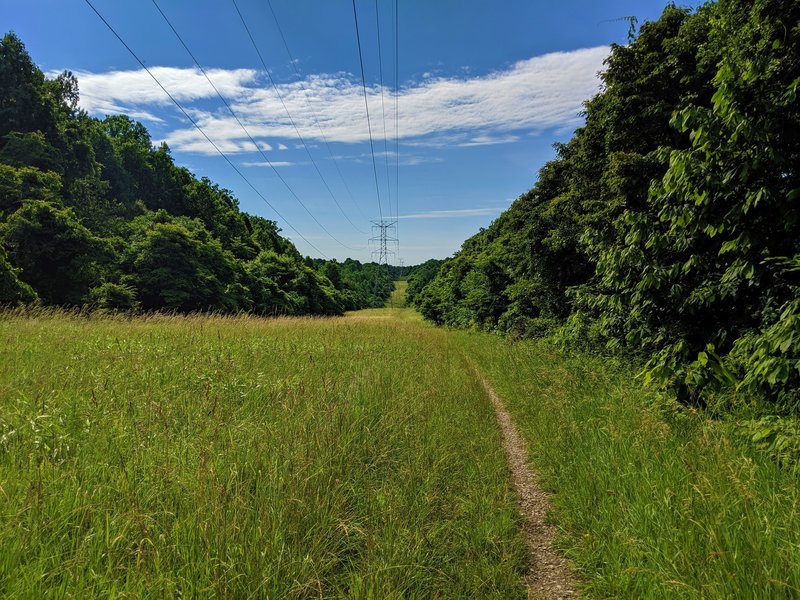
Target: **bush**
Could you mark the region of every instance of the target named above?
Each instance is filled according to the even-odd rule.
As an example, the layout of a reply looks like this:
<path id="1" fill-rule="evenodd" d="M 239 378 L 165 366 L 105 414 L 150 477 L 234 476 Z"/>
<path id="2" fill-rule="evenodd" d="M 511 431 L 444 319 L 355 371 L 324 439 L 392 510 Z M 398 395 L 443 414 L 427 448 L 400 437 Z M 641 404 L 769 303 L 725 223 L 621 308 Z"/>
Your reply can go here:
<path id="1" fill-rule="evenodd" d="M 18 277 L 18 269 L 16 269 L 9 263 L 4 249 L 0 245 L 0 305 L 9 305 L 30 303 L 37 299 L 36 293 L 30 286 L 23 282 Z"/>
<path id="2" fill-rule="evenodd" d="M 104 283 L 91 289 L 89 295 L 92 307 L 101 310 L 115 312 L 117 311 L 130 312 L 138 310 L 140 305 L 136 298 L 136 292 L 134 288 L 128 285 L 109 282 Z"/>

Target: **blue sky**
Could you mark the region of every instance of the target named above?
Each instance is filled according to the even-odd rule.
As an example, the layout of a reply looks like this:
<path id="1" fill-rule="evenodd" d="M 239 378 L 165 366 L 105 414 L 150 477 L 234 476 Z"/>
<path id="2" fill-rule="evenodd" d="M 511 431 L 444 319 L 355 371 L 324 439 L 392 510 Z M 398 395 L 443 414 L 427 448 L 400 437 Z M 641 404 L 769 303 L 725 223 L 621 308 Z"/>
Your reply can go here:
<path id="1" fill-rule="evenodd" d="M 398 216 L 399 257 L 408 265 L 453 254 L 467 237 L 489 224 L 512 200 L 532 187 L 541 164 L 553 157 L 552 143 L 566 140 L 580 123 L 581 102 L 600 89 L 597 75 L 611 43 L 626 43 L 629 15 L 641 21 L 658 18 L 665 0 L 560 1 L 398 0 L 399 93 L 394 88 L 393 0 L 356 0 L 378 181 L 376 190 L 351 0 L 270 0 L 275 19 L 266 0 L 235 0 L 269 72 L 265 71 L 232 0 L 158 0 L 158 4 L 243 125 L 236 122 L 151 1 L 91 0 L 95 6 L 213 141 L 280 214 L 279 218 L 178 110 L 83 0 L 3 0 L 2 30 L 17 32 L 40 67 L 50 74 L 69 68 L 78 76 L 83 106 L 92 115 L 127 113 L 144 122 L 156 142 L 167 141 L 177 162 L 233 191 L 245 211 L 274 219 L 304 254 L 369 260 L 370 219 Z M 380 28 L 384 86 L 381 90 L 378 54 L 378 20 Z M 400 151 L 395 154 L 395 96 Z M 290 62 L 278 25 L 294 60 Z"/>

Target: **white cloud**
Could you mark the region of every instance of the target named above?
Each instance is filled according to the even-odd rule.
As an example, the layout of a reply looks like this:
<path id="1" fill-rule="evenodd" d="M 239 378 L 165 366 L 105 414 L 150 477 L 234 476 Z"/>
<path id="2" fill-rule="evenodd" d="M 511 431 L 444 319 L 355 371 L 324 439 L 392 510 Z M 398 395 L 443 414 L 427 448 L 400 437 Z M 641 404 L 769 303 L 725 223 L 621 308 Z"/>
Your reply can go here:
<path id="1" fill-rule="evenodd" d="M 255 161 L 251 162 L 247 162 L 241 163 L 247 167 L 274 167 L 276 168 L 281 167 L 285 167 L 294 166 L 300 163 L 285 161 L 270 161 L 269 163 L 265 161 Z"/>
<path id="2" fill-rule="evenodd" d="M 500 214 L 504 209 L 496 207 L 484 207 L 482 208 L 444 210 L 437 210 L 427 211 L 399 216 L 398 219 L 422 219 L 445 218 L 477 217 L 482 216 L 488 216 Z"/>
<path id="3" fill-rule="evenodd" d="M 516 142 L 520 139 L 518 135 L 514 135 L 494 136 L 490 135 L 477 135 L 464 142 L 455 144 L 460 147 L 470 147 L 479 146 L 500 144 Z"/>
<path id="4" fill-rule="evenodd" d="M 424 164 L 439 163 L 445 160 L 440 156 L 426 156 L 404 153 L 400 153 L 399 162 L 399 166 L 414 166 Z M 371 153 L 362 153 L 355 155 L 335 155 L 327 157 L 329 160 L 350 161 L 357 163 L 365 163 L 371 157 Z M 376 160 L 384 157 L 388 158 L 390 168 L 394 167 L 398 155 L 395 151 L 375 151 Z"/>
<path id="5" fill-rule="evenodd" d="M 414 166 L 426 164 L 439 163 L 444 161 L 443 157 L 432 156 L 402 155 L 401 156 L 399 162 L 399 166 Z M 393 163 L 390 162 L 390 168 Z"/>
<path id="6" fill-rule="evenodd" d="M 479 76 L 445 77 L 435 76 L 407 85 L 400 90 L 398 119 L 400 136 L 408 142 L 435 145 L 472 146 L 515 141 L 520 131 L 535 132 L 554 127 L 568 129 L 579 124 L 582 102 L 598 91 L 600 83 L 597 76 L 609 51 L 607 46 L 543 55 L 520 61 L 506 69 Z M 322 137 L 314 119 L 315 113 L 328 141 L 351 143 L 367 141 L 368 135 L 361 79 L 346 73 L 310 75 L 304 81 L 279 84 L 278 89 L 302 136 L 308 141 L 320 141 Z M 250 69 L 209 69 L 209 76 L 259 143 L 265 138 L 296 140 L 296 133 L 277 96 L 262 74 Z M 176 99 L 184 105 L 210 137 L 224 152 L 252 152 L 253 144 L 235 120 L 221 105 L 210 85 L 197 68 L 153 67 L 152 71 Z M 171 102 L 143 70 L 102 73 L 78 72 L 82 107 L 91 113 L 124 112 L 153 120 L 166 117 L 153 115 L 153 106 L 166 106 Z M 188 152 L 211 153 L 216 152 L 195 128 L 185 122 L 165 136 L 172 148 Z M 366 89 L 370 106 L 380 107 L 381 90 L 378 85 Z M 384 89 L 388 97 L 386 119 L 394 123 L 393 90 Z M 208 100 L 219 106 L 213 110 L 208 109 Z M 379 124 L 373 112 L 373 131 Z M 201 100 L 206 101 L 202 107 L 196 103 Z M 306 91 L 313 107 L 306 100 Z"/>
<path id="7" fill-rule="evenodd" d="M 288 148 L 285 144 L 281 143 L 279 143 L 278 146 L 278 150 L 287 150 Z"/>
<path id="8" fill-rule="evenodd" d="M 94 73 L 83 71 L 73 71 L 79 82 L 81 107 L 93 114 L 101 114 L 124 111 L 128 114 L 132 114 L 131 106 L 152 105 L 168 105 L 172 103 L 170 99 L 144 69 L 129 71 L 112 71 L 105 73 Z M 149 69 L 175 100 L 182 103 L 216 96 L 215 92 L 200 70 L 195 68 L 152 67 Z M 247 94 L 247 85 L 256 82 L 257 71 L 250 69 L 206 69 L 206 73 L 219 91 L 227 99 L 240 99 Z"/>
<path id="9" fill-rule="evenodd" d="M 98 98 L 93 104 L 93 108 L 90 112 L 100 115 L 107 115 L 124 114 L 136 120 L 149 121 L 152 123 L 164 123 L 163 119 L 155 115 L 151 112 L 131 107 L 120 106 L 112 101 L 106 101 Z"/>

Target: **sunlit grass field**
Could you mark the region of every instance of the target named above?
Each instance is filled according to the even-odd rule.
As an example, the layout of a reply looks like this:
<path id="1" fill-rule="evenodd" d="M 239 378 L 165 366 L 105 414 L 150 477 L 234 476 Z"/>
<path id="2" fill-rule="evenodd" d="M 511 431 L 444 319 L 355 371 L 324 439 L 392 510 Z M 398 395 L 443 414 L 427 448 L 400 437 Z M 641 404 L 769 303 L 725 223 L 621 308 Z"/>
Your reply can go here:
<path id="1" fill-rule="evenodd" d="M 395 288 L 387 302 L 387 306 L 393 308 L 400 308 L 405 307 L 405 293 L 409 283 L 405 280 L 400 280 L 395 282 Z"/>
<path id="2" fill-rule="evenodd" d="M 643 390 L 634 370 L 602 358 L 580 355 L 565 357 L 538 342 L 507 343 L 485 335 L 454 332 L 460 346 L 474 359 L 500 393 L 530 447 L 531 460 L 554 495 L 552 517 L 561 530 L 560 544 L 583 574 L 586 595 L 601 598 L 800 598 L 800 481 L 798 470 L 782 469 L 765 457 L 731 442 L 726 424 L 670 404 L 669 397 Z"/>
<path id="3" fill-rule="evenodd" d="M 508 342 L 496 336 L 442 330 L 424 323 L 413 309 L 385 307 L 328 319 L 269 319 L 207 316 L 91 317 L 48 311 L 3 314 L 0 324 L 0 597 L 154 596 L 427 598 L 432 597 L 524 598 L 525 549 L 494 414 L 467 361 L 473 360 L 501 395 L 530 447 L 532 464 L 554 495 L 551 517 L 560 531 L 559 546 L 574 560 L 586 596 L 632 598 L 800 598 L 800 486 L 796 474 L 732 443 L 722 422 L 669 406 L 668 398 L 642 390 L 631 369 L 599 357 L 559 355 L 541 342 Z"/>
<path id="4" fill-rule="evenodd" d="M 353 597 L 523 597 L 524 549 L 493 411 L 479 384 L 470 375 L 449 333 L 405 319 L 359 317 L 332 319 L 273 319 L 208 317 L 91 318 L 45 313 L 2 317 L 0 327 L 0 597 L 89 596 Z"/>

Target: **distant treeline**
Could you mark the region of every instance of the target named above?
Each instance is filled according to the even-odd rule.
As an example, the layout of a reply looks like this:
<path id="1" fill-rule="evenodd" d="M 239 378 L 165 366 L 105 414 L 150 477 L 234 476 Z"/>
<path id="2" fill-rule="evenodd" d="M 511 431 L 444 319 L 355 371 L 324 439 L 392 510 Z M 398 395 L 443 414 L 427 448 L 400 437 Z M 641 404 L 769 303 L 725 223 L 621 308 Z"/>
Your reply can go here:
<path id="1" fill-rule="evenodd" d="M 669 384 L 685 402 L 704 403 L 712 392 L 737 391 L 736 397 L 770 399 L 780 412 L 797 412 L 800 404 L 800 89 L 800 3 L 795 0 L 720 0 L 692 12 L 670 5 L 657 21 L 644 24 L 627 45 L 614 45 L 602 76 L 603 90 L 585 104 L 585 123 L 566 144 L 556 144 L 557 156 L 540 170 L 538 181 L 489 227 L 466 241 L 461 249 L 413 299 L 423 314 L 436 323 L 493 330 L 518 336 L 553 336 L 565 346 L 631 354 L 646 362 L 646 379 Z"/>
<path id="2" fill-rule="evenodd" d="M 122 115 L 95 120 L 78 108 L 78 81 L 68 72 L 49 80 L 32 61 L 21 41 L 12 33 L 0 40 L 0 304 L 37 303 L 65 306 L 87 306 L 110 310 L 254 312 L 260 314 L 339 314 L 346 310 L 383 305 L 393 288 L 390 269 L 349 259 L 343 262 L 304 259 L 292 243 L 281 236 L 275 222 L 241 212 L 232 193 L 174 163 L 166 144 L 154 148 L 146 127 Z"/>

